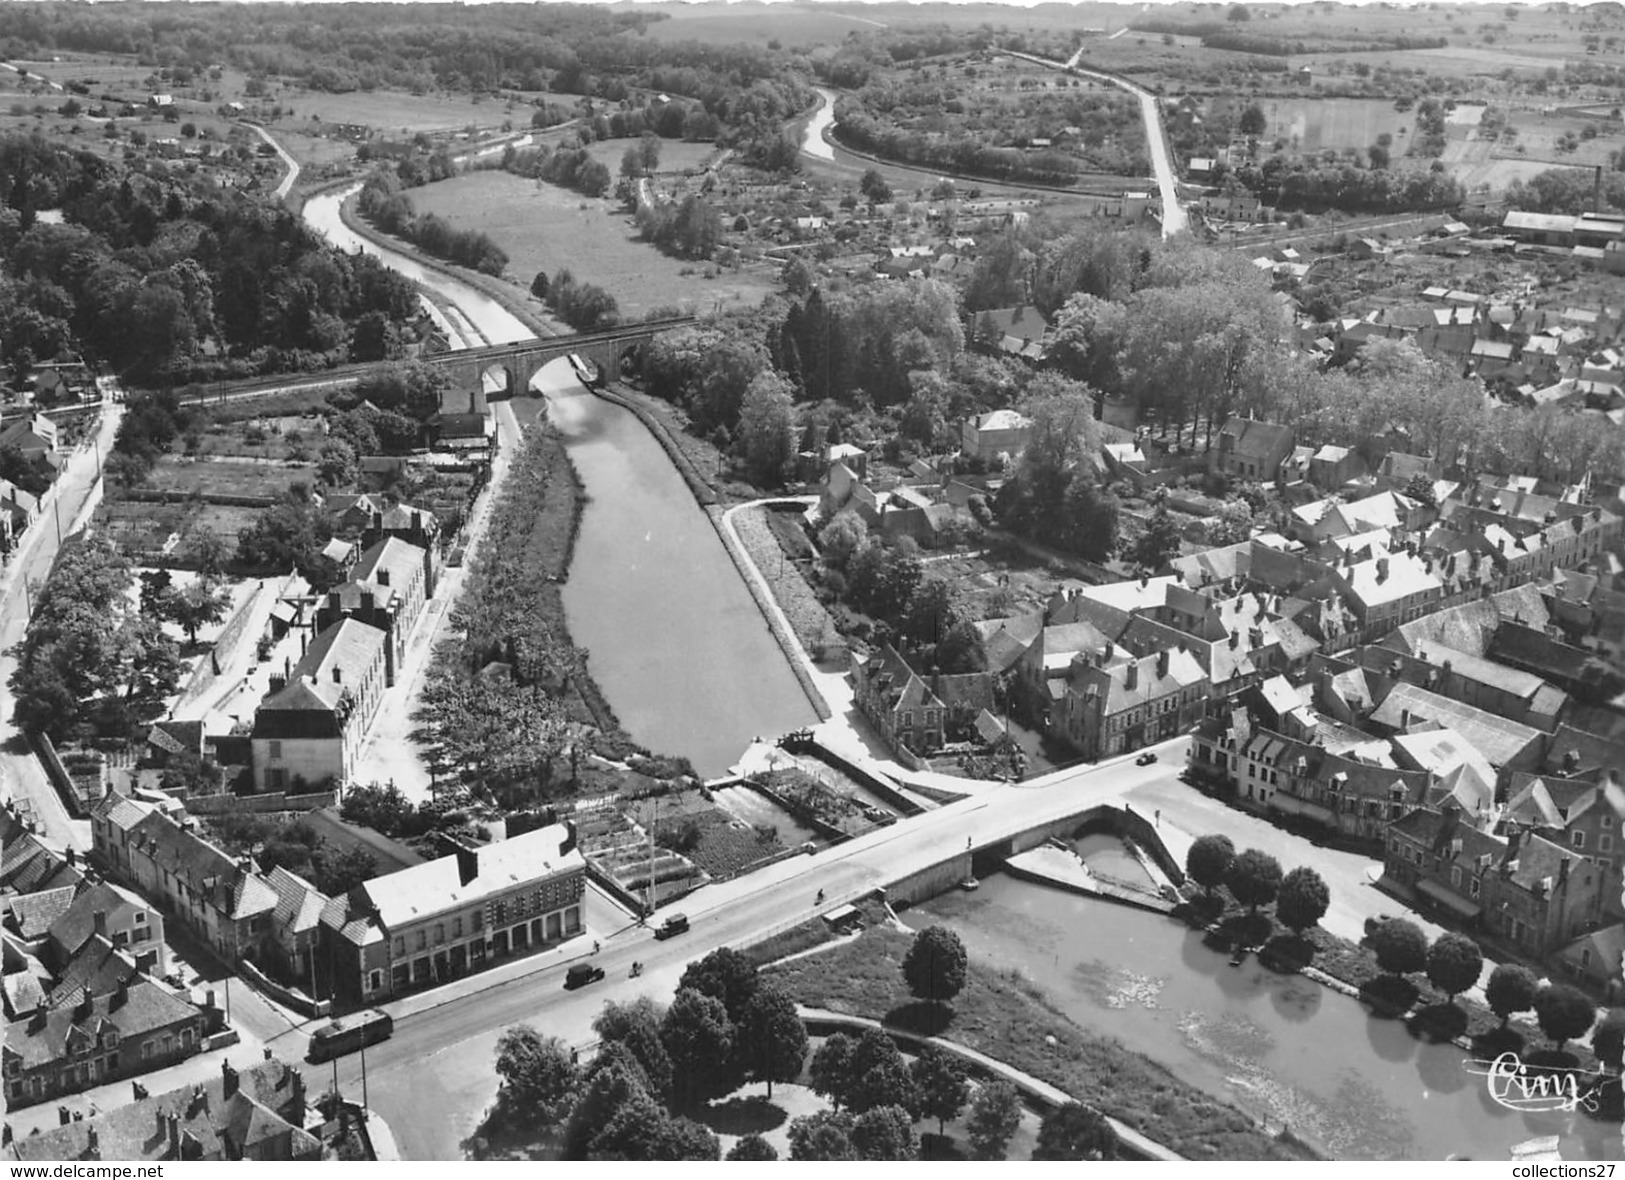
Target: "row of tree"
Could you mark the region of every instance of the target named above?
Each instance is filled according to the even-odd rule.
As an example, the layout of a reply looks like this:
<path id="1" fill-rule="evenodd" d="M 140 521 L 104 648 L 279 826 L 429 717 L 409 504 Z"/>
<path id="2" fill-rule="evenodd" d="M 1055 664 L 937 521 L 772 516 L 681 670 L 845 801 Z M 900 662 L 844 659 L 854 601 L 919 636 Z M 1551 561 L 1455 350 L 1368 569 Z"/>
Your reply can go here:
<path id="1" fill-rule="evenodd" d="M 457 228 L 437 214 L 417 214 L 409 197 L 395 188 L 395 179 L 391 173 L 381 172 L 369 177 L 358 198 L 357 211 L 381 231 L 406 239 L 428 254 L 494 276 L 501 275 L 508 262 L 508 255 L 488 234 L 478 230 Z"/>
<path id="2" fill-rule="evenodd" d="M 1191 880 L 1202 886 L 1212 898 L 1219 887 L 1224 887 L 1237 902 L 1256 914 L 1261 907 L 1274 903 L 1276 920 L 1300 935 L 1320 922 L 1329 908 L 1329 891 L 1322 877 L 1312 868 L 1301 866 L 1283 874 L 1279 860 L 1259 849 L 1247 849 L 1238 854 L 1228 836 L 1204 835 L 1193 842 L 1187 855 L 1186 870 Z"/>
<path id="3" fill-rule="evenodd" d="M 608 291 L 594 284 L 578 281 L 567 268 L 559 271 L 550 279 L 545 272 L 538 272 L 531 283 L 531 293 L 542 300 L 552 312 L 578 331 L 591 331 L 612 326 L 620 320 L 617 301 Z"/>

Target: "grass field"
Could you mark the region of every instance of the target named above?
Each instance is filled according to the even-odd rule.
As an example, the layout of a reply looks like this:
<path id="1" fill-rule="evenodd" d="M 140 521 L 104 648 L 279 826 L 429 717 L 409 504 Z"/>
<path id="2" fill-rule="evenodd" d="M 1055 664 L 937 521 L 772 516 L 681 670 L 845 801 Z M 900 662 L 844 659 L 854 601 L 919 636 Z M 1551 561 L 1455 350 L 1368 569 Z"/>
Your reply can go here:
<path id="1" fill-rule="evenodd" d="M 709 266 L 671 258 L 639 240 L 631 219 L 613 201 L 587 198 L 562 188 L 494 170 L 469 174 L 413 190 L 410 197 L 419 213 L 437 213 L 460 228 L 479 229 L 489 234 L 509 255 L 508 277 L 528 288 L 530 278 L 540 270 L 551 275 L 568 268 L 579 280 L 600 285 L 615 297 L 623 315 L 635 317 L 656 308 L 674 306 L 703 310 L 739 302 L 755 304 L 777 284 L 753 274 L 723 271 L 715 280 L 702 278 Z"/>
<path id="2" fill-rule="evenodd" d="M 1265 135 L 1260 138 L 1266 145 L 1284 139 L 1291 151 L 1309 153 L 1330 149 L 1364 148 L 1376 142 L 1379 135 L 1386 133 L 1394 136 L 1394 156 L 1401 154 L 1414 119 L 1414 114 L 1395 111 L 1392 101 L 1373 99 L 1271 98 L 1259 100 L 1267 118 Z"/>
<path id="3" fill-rule="evenodd" d="M 421 132 L 460 130 L 470 126 L 484 129 L 499 127 L 506 120 L 529 124 L 530 111 L 500 100 L 477 101 L 464 95 L 415 95 L 391 91 L 332 94 L 289 87 L 281 90 L 279 99 L 285 110 L 291 108 L 294 115 L 275 124 L 278 129 L 296 129 L 316 116 L 325 123 L 349 123 L 367 125 L 386 135 L 409 135 Z"/>
<path id="4" fill-rule="evenodd" d="M 692 143 L 679 140 L 662 139 L 657 173 L 699 170 L 719 152 L 712 143 Z M 595 142 L 587 150 L 594 159 L 603 163 L 618 176 L 621 158 L 632 141 L 624 139 L 613 139 Z"/>
<path id="5" fill-rule="evenodd" d="M 262 463 L 216 459 L 192 460 L 166 455 L 154 470 L 147 485 L 154 489 L 209 495 L 280 496 L 292 483 L 302 481 L 312 485 L 316 482 L 314 466 L 308 464 Z"/>

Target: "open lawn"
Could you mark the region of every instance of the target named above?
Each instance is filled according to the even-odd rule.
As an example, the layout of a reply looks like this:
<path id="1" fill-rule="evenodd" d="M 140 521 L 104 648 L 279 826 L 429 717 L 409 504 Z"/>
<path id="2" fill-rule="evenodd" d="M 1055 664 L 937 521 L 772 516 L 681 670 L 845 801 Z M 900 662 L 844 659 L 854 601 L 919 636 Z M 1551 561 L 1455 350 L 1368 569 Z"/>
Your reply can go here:
<path id="1" fill-rule="evenodd" d="M 703 277 L 717 268 L 669 257 L 638 239 L 632 220 L 613 200 L 587 198 L 563 188 L 498 171 L 481 171 L 412 190 L 410 196 L 419 213 L 437 213 L 458 227 L 487 232 L 510 256 L 507 277 L 526 289 L 538 270 L 553 275 L 568 268 L 578 280 L 598 284 L 616 298 L 623 316 L 635 318 L 655 309 L 675 306 L 700 312 L 737 303 L 755 304 L 777 284 L 757 274 L 723 271 L 711 280 Z"/>
<path id="2" fill-rule="evenodd" d="M 656 173 L 695 171 L 703 169 L 704 165 L 720 152 L 713 143 L 663 139 L 660 142 L 660 155 Z M 635 142 L 629 139 L 611 139 L 595 142 L 588 150 L 591 156 L 611 169 L 618 176 L 622 157 L 627 148 Z"/>

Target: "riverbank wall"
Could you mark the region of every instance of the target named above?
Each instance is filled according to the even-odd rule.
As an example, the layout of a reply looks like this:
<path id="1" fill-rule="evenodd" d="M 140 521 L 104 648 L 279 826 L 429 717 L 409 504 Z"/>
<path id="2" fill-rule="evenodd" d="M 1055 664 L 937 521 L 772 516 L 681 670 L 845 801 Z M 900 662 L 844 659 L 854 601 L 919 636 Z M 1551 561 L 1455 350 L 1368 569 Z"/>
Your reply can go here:
<path id="1" fill-rule="evenodd" d="M 782 622 L 752 574 L 748 556 L 739 550 L 722 521 L 717 491 L 702 477 L 690 458 L 671 435 L 667 424 L 633 397 L 611 388 L 611 382 L 601 381 L 590 387 L 594 394 L 632 413 L 668 456 L 711 523 L 810 704 L 821 721 L 830 719 L 831 711 L 799 657 L 800 645 Z M 356 213 L 354 196 L 341 203 L 339 213 L 345 227 L 378 246 L 410 257 L 421 266 L 478 289 L 541 338 L 558 334 L 556 328 L 541 318 L 500 281 L 429 257 L 410 243 L 383 235 Z"/>

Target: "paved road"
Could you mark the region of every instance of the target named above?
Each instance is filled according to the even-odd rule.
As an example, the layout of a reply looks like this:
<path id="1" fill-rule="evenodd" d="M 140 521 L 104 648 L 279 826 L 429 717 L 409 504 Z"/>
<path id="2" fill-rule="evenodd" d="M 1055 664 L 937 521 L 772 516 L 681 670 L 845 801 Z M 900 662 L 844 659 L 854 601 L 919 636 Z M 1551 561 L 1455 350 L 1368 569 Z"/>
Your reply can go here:
<path id="1" fill-rule="evenodd" d="M 90 847 L 89 822 L 71 818 L 58 794 L 12 723 L 13 701 L 9 683 L 17 663 L 11 652 L 24 635 L 32 597 L 47 579 L 61 544 L 94 507 L 101 492 L 100 464 L 110 448 L 123 408 L 117 404 L 108 404 L 93 444 L 75 453 L 51 493 L 52 502 L 25 537 L 21 548 L 0 574 L 0 791 L 32 811 L 46 839 L 59 847 L 84 851 Z"/>
<path id="2" fill-rule="evenodd" d="M 1145 127 L 1145 134 L 1161 199 L 1163 238 L 1171 237 L 1188 229 L 1188 218 L 1178 199 L 1177 178 L 1173 169 L 1156 96 L 1147 90 L 1124 79 L 1078 66 L 1082 48 L 1064 63 L 1033 55 L 1012 51 L 1012 56 L 1052 68 L 1066 70 L 1103 81 L 1135 95 L 1140 101 Z"/>

